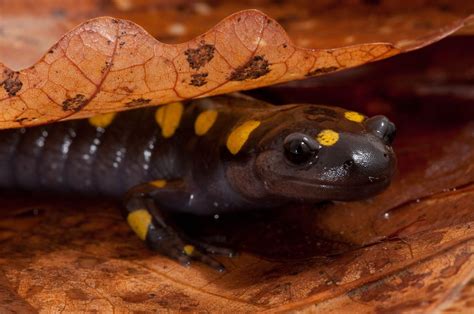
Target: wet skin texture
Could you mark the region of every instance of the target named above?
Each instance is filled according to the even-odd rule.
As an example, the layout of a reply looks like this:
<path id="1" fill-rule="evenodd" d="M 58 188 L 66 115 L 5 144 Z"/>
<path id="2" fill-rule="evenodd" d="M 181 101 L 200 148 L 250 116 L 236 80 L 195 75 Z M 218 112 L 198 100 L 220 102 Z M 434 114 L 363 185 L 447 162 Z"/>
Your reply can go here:
<path id="1" fill-rule="evenodd" d="M 340 108 L 316 105 L 297 105 L 275 106 L 239 95 L 216 97 L 193 101 L 187 104 L 176 103 L 156 108 L 141 109 L 84 120 L 64 122 L 26 129 L 0 131 L 0 186 L 7 188 L 90 194 L 104 194 L 124 198 L 124 215 L 131 227 L 149 247 L 185 264 L 195 259 L 219 270 L 225 268 L 210 255 L 215 254 L 232 255 L 230 250 L 195 241 L 173 225 L 168 212 L 185 212 L 202 215 L 213 215 L 229 211 L 266 210 L 296 203 L 315 203 L 327 200 L 355 200 L 369 197 L 380 192 L 388 186 L 395 168 L 396 160 L 391 146 L 395 133 L 395 125 L 382 115 L 370 118 Z"/>

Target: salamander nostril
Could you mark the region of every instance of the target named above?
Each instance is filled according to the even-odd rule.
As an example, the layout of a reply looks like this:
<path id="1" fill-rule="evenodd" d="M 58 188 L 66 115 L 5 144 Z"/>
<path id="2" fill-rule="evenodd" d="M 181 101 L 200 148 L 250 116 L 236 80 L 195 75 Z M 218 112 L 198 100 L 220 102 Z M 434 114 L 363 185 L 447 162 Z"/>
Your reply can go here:
<path id="1" fill-rule="evenodd" d="M 390 145 L 393 141 L 395 137 L 396 133 L 396 127 L 389 119 L 382 115 L 378 115 L 366 120 L 365 124 L 366 124 L 368 130 L 375 135 L 383 140 L 386 144 Z"/>

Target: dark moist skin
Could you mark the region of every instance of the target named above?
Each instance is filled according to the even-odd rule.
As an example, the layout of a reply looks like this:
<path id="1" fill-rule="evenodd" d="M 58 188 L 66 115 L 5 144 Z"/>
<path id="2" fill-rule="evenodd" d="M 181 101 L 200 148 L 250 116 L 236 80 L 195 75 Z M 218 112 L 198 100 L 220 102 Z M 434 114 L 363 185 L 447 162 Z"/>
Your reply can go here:
<path id="1" fill-rule="evenodd" d="M 0 186 L 7 188 L 90 194 L 103 194 L 124 198 L 124 215 L 132 228 L 149 247 L 185 264 L 197 260 L 219 270 L 225 268 L 210 255 L 217 254 L 231 255 L 230 250 L 195 241 L 174 226 L 166 213 L 173 212 L 185 212 L 202 215 L 213 215 L 226 212 L 270 209 L 297 203 L 315 203 L 327 200 L 355 200 L 370 197 L 380 192 L 388 186 L 395 168 L 396 159 L 391 146 L 395 133 L 395 126 L 385 116 L 365 117 L 358 113 L 335 107 L 315 105 L 297 105 L 275 106 L 240 95 L 234 95 L 195 100 L 187 104 L 175 103 L 155 108 L 149 108 L 24 129 L 0 131 Z"/>

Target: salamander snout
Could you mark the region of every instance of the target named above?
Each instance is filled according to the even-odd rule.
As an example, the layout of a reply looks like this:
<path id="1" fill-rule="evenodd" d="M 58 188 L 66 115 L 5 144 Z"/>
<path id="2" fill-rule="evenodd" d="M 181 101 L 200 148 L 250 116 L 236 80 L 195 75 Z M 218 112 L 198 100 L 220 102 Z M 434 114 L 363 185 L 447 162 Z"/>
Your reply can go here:
<path id="1" fill-rule="evenodd" d="M 382 115 L 378 115 L 373 117 L 366 120 L 365 123 L 368 131 L 383 140 L 385 144 L 390 145 L 393 141 L 395 137 L 396 133 L 396 128 L 394 124 L 386 117 Z"/>
<path id="2" fill-rule="evenodd" d="M 376 194 L 388 186 L 394 173 L 396 165 L 396 158 L 392 148 L 387 142 L 393 140 L 391 126 L 385 121 L 381 120 L 380 125 L 386 125 L 386 129 L 379 128 L 373 129 L 367 134 L 342 134 L 337 144 L 332 147 L 328 147 L 325 151 L 321 150 L 318 167 L 322 167 L 319 172 L 319 179 L 321 183 L 327 186 L 333 185 L 332 193 L 327 195 L 334 200 L 349 200 L 365 198 Z"/>

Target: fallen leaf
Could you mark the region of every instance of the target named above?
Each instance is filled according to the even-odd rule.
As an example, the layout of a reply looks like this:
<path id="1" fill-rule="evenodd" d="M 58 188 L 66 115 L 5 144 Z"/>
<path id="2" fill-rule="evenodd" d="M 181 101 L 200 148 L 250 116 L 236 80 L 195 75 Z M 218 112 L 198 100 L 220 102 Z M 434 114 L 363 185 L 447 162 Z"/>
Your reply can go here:
<path id="1" fill-rule="evenodd" d="M 67 34 L 56 44 L 34 65 L 29 68 L 16 72 L 0 64 L 0 84 L 3 88 L 0 92 L 0 128 L 8 128 L 35 125 L 70 119 L 88 117 L 96 114 L 167 103 L 178 100 L 188 99 L 248 89 L 327 73 L 381 59 L 428 44 L 450 34 L 468 22 L 472 18 L 460 19 L 449 26 L 399 47 L 392 43 L 370 43 L 332 49 L 309 49 L 296 47 L 279 24 L 259 11 L 249 10 L 231 15 L 206 33 L 186 43 L 173 45 L 163 44 L 152 37 L 136 24 L 123 20 L 104 17 L 85 22 Z"/>

